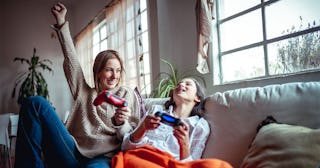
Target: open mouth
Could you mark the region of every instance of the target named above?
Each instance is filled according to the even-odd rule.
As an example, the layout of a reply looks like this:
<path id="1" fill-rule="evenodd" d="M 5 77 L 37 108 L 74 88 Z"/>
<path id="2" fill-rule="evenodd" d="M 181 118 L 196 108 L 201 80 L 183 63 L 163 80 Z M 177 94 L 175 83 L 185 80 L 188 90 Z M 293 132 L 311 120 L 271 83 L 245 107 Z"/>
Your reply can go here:
<path id="1" fill-rule="evenodd" d="M 176 88 L 176 90 L 177 93 L 182 93 L 186 92 L 186 89 L 183 87 L 180 87 Z"/>
<path id="2" fill-rule="evenodd" d="M 109 84 L 113 84 L 117 83 L 118 80 L 116 79 L 110 79 L 112 80 L 107 80 L 108 85 Z"/>

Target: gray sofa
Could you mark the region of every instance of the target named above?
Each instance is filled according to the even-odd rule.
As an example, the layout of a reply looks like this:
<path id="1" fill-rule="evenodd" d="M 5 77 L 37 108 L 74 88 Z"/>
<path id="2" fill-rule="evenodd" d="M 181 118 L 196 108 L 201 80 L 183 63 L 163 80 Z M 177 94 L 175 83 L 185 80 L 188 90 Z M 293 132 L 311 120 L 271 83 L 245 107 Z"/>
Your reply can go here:
<path id="1" fill-rule="evenodd" d="M 293 125 L 303 126 L 314 129 L 320 128 L 320 82 L 297 82 L 278 85 L 271 85 L 263 87 L 256 87 L 244 88 L 226 91 L 222 93 L 219 92 L 210 94 L 205 105 L 206 113 L 206 117 L 210 124 L 211 130 L 211 134 L 208 140 L 206 148 L 202 158 L 217 158 L 227 161 L 236 168 L 240 166 L 247 154 L 250 146 L 257 134 L 257 126 L 268 116 L 273 116 L 278 122 Z M 153 104 L 162 103 L 167 99 L 144 99 L 147 109 Z M 319 161 L 320 166 L 320 151 L 318 151 Z M 319 141 L 314 145 L 320 145 Z M 320 142 L 320 133 L 319 140 Z"/>

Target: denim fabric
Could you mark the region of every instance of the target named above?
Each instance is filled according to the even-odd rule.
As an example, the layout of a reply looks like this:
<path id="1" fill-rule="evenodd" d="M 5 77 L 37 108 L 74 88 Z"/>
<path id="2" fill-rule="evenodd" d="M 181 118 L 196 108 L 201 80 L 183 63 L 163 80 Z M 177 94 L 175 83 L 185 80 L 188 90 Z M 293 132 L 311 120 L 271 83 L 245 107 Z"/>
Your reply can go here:
<path id="1" fill-rule="evenodd" d="M 87 160 L 82 164 L 80 165 L 84 165 L 80 167 L 91 168 L 110 168 L 111 166 L 111 158 L 108 158 L 104 156 L 97 156 L 97 157 L 89 159 L 85 159 Z"/>
<path id="2" fill-rule="evenodd" d="M 76 167 L 104 167 L 108 168 L 109 166 L 110 159 L 100 157 L 89 159 L 81 155 L 77 149 L 74 140 L 55 111 L 47 100 L 40 96 L 34 96 L 28 98 L 22 105 L 19 115 L 18 132 L 16 145 L 15 168 L 32 168 L 55 167 L 71 168 Z"/>

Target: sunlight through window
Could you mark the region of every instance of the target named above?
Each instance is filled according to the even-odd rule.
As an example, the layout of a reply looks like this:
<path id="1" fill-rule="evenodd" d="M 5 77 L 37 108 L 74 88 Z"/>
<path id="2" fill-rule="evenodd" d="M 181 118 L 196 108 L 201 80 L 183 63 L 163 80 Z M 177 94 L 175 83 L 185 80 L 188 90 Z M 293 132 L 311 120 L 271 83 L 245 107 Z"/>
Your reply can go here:
<path id="1" fill-rule="evenodd" d="M 217 18 L 217 27 L 219 48 L 218 55 L 219 59 L 212 60 L 219 60 L 221 66 L 219 71 L 220 83 L 230 82 L 255 78 L 262 78 L 275 76 L 285 74 L 291 74 L 299 72 L 306 72 L 320 70 L 320 12 L 318 12 L 320 5 L 320 1 L 316 0 L 247 0 L 240 1 L 228 0 L 216 0 Z"/>

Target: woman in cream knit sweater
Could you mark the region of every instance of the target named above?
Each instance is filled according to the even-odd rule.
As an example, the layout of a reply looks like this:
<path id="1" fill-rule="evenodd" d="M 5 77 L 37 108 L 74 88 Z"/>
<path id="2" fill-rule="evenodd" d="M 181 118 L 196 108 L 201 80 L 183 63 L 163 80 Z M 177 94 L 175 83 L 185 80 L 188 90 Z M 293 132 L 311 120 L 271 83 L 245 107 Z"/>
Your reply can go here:
<path id="1" fill-rule="evenodd" d="M 100 167 L 98 168 L 110 167 L 110 160 L 120 149 L 123 135 L 136 127 L 139 121 L 140 113 L 139 103 L 132 89 L 124 86 L 120 86 L 121 80 L 124 70 L 122 62 L 117 52 L 113 50 L 108 50 L 100 52 L 97 56 L 94 63 L 93 68 L 95 88 L 91 88 L 86 82 L 82 70 L 78 61 L 74 45 L 69 30 L 69 26 L 65 19 L 67 10 L 63 4 L 58 3 L 52 7 L 52 11 L 57 23 L 53 26 L 58 35 L 64 56 L 64 61 L 63 66 L 66 78 L 72 95 L 74 100 L 74 106 L 65 126 L 61 121 L 52 107 L 44 98 L 37 96 L 28 98 L 24 103 L 21 109 L 19 123 L 16 151 L 16 156 L 15 167 L 28 167 L 32 168 L 45 167 Z M 106 90 L 127 100 L 129 106 L 118 108 L 105 102 L 100 105 L 96 106 L 92 104 L 97 95 Z"/>

